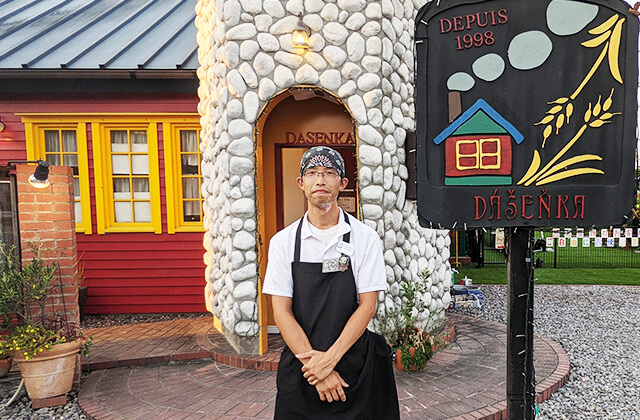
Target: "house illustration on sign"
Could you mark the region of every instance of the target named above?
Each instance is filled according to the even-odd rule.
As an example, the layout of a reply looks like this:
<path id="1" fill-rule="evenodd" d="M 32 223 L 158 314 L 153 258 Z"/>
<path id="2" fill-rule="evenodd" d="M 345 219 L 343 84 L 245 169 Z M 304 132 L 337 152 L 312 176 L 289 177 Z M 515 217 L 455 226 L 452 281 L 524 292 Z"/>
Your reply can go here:
<path id="1" fill-rule="evenodd" d="M 479 99 L 433 140 L 438 145 L 445 141 L 445 185 L 471 185 L 475 186 L 490 185 L 512 185 L 512 140 L 519 144 L 524 140 L 524 136 L 510 123 L 497 112 L 483 99 Z"/>

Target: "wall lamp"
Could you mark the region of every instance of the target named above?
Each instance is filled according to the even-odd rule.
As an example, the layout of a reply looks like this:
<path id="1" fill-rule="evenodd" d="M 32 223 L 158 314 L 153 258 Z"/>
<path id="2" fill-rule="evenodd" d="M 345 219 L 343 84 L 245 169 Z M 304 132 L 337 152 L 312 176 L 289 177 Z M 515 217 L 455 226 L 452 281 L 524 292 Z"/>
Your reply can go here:
<path id="1" fill-rule="evenodd" d="M 48 180 L 50 163 L 42 160 L 41 158 L 37 160 L 11 161 L 7 163 L 9 165 L 34 163 L 38 164 L 34 172 L 28 179 L 29 183 L 36 188 L 45 188 L 50 185 L 50 181 Z"/>
<path id="2" fill-rule="evenodd" d="M 305 50 L 309 48 L 309 44 L 310 28 L 303 23 L 301 15 L 298 17 L 298 21 L 292 33 L 292 40 L 293 46 L 297 49 L 301 50 Z"/>

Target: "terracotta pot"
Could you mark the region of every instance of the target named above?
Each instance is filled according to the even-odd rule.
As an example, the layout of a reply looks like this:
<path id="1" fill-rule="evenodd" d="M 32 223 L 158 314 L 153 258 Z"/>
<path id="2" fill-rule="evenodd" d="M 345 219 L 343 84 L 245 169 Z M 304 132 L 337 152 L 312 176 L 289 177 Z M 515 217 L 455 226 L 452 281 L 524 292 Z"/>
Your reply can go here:
<path id="1" fill-rule="evenodd" d="M 396 357 L 394 365 L 394 367 L 398 369 L 398 370 L 405 371 L 404 367 L 403 366 L 401 358 L 402 358 L 402 350 L 398 348 L 395 352 Z M 414 364 L 410 365 L 408 371 L 411 372 L 415 372 L 421 370 L 427 365 L 428 361 L 427 361 L 422 368 L 417 368 L 419 367 Z M 416 349 L 412 346 L 409 350 L 410 355 L 414 358 Z"/>
<path id="2" fill-rule="evenodd" d="M 7 376 L 11 368 L 12 364 L 12 358 L 7 358 L 9 359 L 1 359 L 0 362 L 0 378 L 3 378 Z"/>
<path id="3" fill-rule="evenodd" d="M 31 399 L 41 399 L 50 398 L 66 394 L 71 390 L 78 350 L 82 343 L 83 339 L 79 339 L 72 342 L 54 345 L 49 351 L 46 351 L 31 359 L 27 360 L 18 356 L 14 356 L 16 362 L 18 363 L 25 385 L 28 394 Z"/>

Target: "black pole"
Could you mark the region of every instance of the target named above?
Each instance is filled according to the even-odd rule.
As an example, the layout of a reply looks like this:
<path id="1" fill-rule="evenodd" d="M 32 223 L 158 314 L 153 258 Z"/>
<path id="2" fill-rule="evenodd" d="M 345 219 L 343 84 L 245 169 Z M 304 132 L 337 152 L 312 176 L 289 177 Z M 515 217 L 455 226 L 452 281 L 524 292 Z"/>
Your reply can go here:
<path id="1" fill-rule="evenodd" d="M 507 262 L 508 280 L 507 344 L 507 418 L 511 420 L 520 419 L 530 420 L 534 418 L 535 410 L 535 377 L 533 365 L 533 285 L 532 246 L 533 230 L 529 228 L 509 228 L 508 235 L 508 258 Z"/>

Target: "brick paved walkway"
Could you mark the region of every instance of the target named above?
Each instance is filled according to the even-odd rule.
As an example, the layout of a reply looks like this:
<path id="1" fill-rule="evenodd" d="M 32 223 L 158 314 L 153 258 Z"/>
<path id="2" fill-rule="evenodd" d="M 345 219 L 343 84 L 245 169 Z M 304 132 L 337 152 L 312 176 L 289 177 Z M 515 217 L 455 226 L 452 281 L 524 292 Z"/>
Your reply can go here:
<path id="1" fill-rule="evenodd" d="M 95 329 L 88 332 L 95 339 L 91 357 L 82 364 L 92 370 L 81 389 L 79 397 L 80 406 L 90 419 L 203 419 L 234 420 L 272 417 L 275 397 L 275 373 L 268 370 L 277 368 L 277 355 L 282 344 L 275 336 L 270 339 L 271 352 L 257 358 L 243 358 L 235 356 L 222 337 L 212 329 L 210 317 L 129 326 Z M 436 353 L 423 372 L 411 374 L 395 371 L 403 419 L 505 419 L 506 326 L 459 315 L 449 315 L 455 321 L 456 337 L 451 348 Z M 538 383 L 539 400 L 546 399 L 569 378 L 569 359 L 561 346 L 546 337 L 537 337 L 535 343 L 535 364 Z M 233 367 L 227 364 L 249 367 L 253 369 Z"/>

